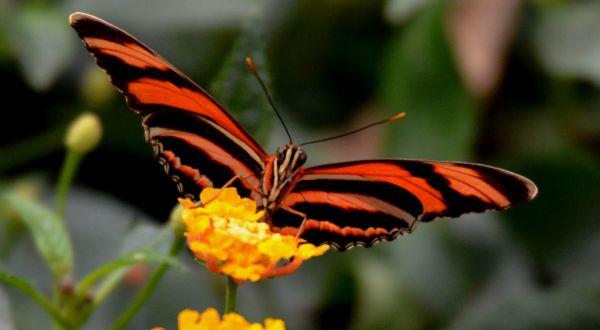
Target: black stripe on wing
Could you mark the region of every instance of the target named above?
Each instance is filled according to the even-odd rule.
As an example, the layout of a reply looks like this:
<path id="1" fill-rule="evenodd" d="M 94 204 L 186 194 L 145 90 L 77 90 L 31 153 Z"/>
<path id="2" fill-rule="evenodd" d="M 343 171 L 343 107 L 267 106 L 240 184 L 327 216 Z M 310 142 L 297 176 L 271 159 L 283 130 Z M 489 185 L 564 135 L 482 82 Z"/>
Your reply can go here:
<path id="1" fill-rule="evenodd" d="M 155 150 L 157 153 L 156 157 L 163 166 L 165 171 L 178 185 L 178 189 L 183 196 L 193 200 L 197 200 L 202 188 L 209 187 L 221 187 L 235 176 L 235 171 L 222 163 L 214 160 L 211 156 L 195 146 L 189 144 L 183 140 L 175 137 L 162 137 L 156 139 L 157 147 Z M 252 190 L 248 187 L 243 186 L 239 180 L 232 185 L 237 188 L 241 196 L 250 196 Z M 171 162 L 167 152 L 172 152 L 177 160 Z M 206 177 L 206 179 L 197 177 L 198 175 Z"/>
<path id="2" fill-rule="evenodd" d="M 375 198 L 401 208 L 408 213 L 415 217 L 423 213 L 423 208 L 420 202 L 413 194 L 402 188 L 385 182 L 366 179 L 353 178 L 349 179 L 336 178 L 332 176 L 328 178 L 316 179 L 302 178 L 294 187 L 293 192 L 305 192 L 318 191 L 344 193 L 363 195 L 370 198 Z"/>
<path id="3" fill-rule="evenodd" d="M 220 187 L 224 185 L 232 178 L 237 175 L 245 180 L 235 180 L 233 186 L 238 188 L 240 195 L 250 197 L 258 185 L 259 181 L 259 176 L 262 171 L 262 164 L 258 162 L 250 155 L 248 150 L 237 144 L 228 137 L 226 132 L 212 125 L 203 118 L 186 112 L 170 111 L 156 111 L 146 117 L 144 124 L 148 126 L 147 131 L 147 138 L 154 145 L 155 155 L 167 173 L 177 184 L 181 194 L 188 198 L 197 199 L 201 188 L 208 187 Z M 247 186 L 244 182 L 249 184 L 254 186 Z"/>
<path id="4" fill-rule="evenodd" d="M 160 141 L 160 135 L 154 137 L 150 130 L 162 128 L 192 134 L 209 140 L 223 150 L 233 158 L 244 165 L 247 170 L 257 175 L 263 172 L 264 164 L 255 158 L 255 155 L 249 147 L 244 148 L 244 145 L 233 140 L 231 136 L 223 129 L 210 123 L 207 119 L 198 115 L 176 109 L 172 109 L 156 106 L 145 106 L 145 108 L 152 108 L 151 114 L 144 118 L 143 124 L 146 129 L 147 139 L 157 139 Z M 229 180 L 234 175 L 230 175 L 225 181 Z M 235 169 L 231 169 L 231 172 L 237 174 Z M 193 153 L 188 157 L 193 159 Z M 201 146 L 197 146 L 198 150 L 201 150 Z M 206 167 L 206 165 L 197 167 L 199 168 Z"/>
<path id="5" fill-rule="evenodd" d="M 369 247 L 383 240 L 392 240 L 400 235 L 409 233 L 413 230 L 408 227 L 393 227 L 388 230 L 381 227 L 376 228 L 372 227 L 361 230 L 349 227 L 341 228 L 327 221 L 319 221 L 312 219 L 307 219 L 301 237 L 311 243 L 317 245 L 328 244 L 341 251 L 357 246 Z M 272 216 L 272 220 L 275 225 L 274 230 L 285 230 L 291 228 L 299 228 L 303 220 L 301 216 L 285 209 L 279 208 Z M 383 223 L 398 220 L 392 219 L 384 219 L 385 215 L 378 217 L 373 213 L 356 211 L 347 213 L 347 216 L 352 218 L 360 216 L 364 216 L 364 220 L 382 221 Z M 331 212 L 330 217 L 343 217 L 344 213 L 337 209 L 332 209 L 330 205 L 311 204 L 299 207 L 305 211 L 310 213 L 312 208 L 328 208 Z M 329 211 L 325 210 L 320 213 L 325 214 Z M 288 226 L 287 227 L 277 227 L 277 225 Z"/>
<path id="6" fill-rule="evenodd" d="M 531 200 L 538 191 L 530 180 L 516 174 L 499 168 L 475 163 L 431 162 L 404 160 L 398 160 L 400 166 L 416 177 L 424 178 L 429 186 L 439 192 L 447 209 L 443 213 L 428 212 L 423 215 L 421 221 L 428 222 L 440 216 L 455 217 L 467 213 L 501 209 Z M 452 174 L 445 175 L 439 174 L 441 167 L 452 172 L 454 167 L 473 170 L 478 175 L 470 180 L 484 182 L 511 202 L 505 206 L 500 206 L 491 200 L 487 202 L 476 196 L 466 195 L 451 187 L 450 179 L 455 179 Z M 489 193 L 482 189 L 481 195 Z"/>
<path id="7" fill-rule="evenodd" d="M 284 201 L 284 206 L 306 215 L 307 220 L 304 226 L 301 236 L 310 242 L 316 244 L 329 243 L 342 251 L 353 246 L 370 246 L 382 240 L 391 240 L 402 234 L 408 233 L 412 231 L 423 211 L 422 205 L 416 197 L 406 190 L 390 183 L 358 178 L 343 178 L 335 179 L 331 178 L 300 180 Z M 285 208 L 277 211 L 272 218 L 274 228 L 281 230 L 288 228 L 299 228 L 303 218 L 292 216 Z"/>

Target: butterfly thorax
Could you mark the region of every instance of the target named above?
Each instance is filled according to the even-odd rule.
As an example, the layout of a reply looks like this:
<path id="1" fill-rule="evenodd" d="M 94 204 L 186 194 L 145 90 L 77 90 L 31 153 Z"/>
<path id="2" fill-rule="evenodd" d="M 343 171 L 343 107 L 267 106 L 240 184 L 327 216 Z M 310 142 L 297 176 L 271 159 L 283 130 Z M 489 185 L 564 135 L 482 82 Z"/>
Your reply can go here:
<path id="1" fill-rule="evenodd" d="M 299 146 L 288 144 L 279 147 L 275 155 L 267 159 L 264 173 L 261 182 L 260 187 L 263 197 L 260 205 L 269 213 L 273 213 L 293 187 L 295 183 L 301 176 L 301 168 L 306 160 L 306 154 Z"/>

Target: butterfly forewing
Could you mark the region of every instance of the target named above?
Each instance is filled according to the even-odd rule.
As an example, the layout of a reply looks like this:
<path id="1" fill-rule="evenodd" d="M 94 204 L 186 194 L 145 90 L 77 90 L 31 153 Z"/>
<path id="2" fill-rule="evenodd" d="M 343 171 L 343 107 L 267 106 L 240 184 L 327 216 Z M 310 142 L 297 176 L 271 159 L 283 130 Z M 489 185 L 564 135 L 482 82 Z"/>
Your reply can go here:
<path id="1" fill-rule="evenodd" d="M 251 194 L 260 181 L 260 176 L 264 169 L 264 159 L 268 156 L 254 140 L 210 95 L 149 48 L 127 33 L 109 23 L 88 14 L 76 13 L 70 16 L 70 24 L 77 32 L 89 51 L 96 57 L 98 65 L 108 73 L 113 84 L 126 96 L 129 107 L 142 116 L 147 140 L 153 145 L 156 157 L 177 184 L 181 194 L 196 200 L 201 189 L 210 186 L 220 187 L 236 175 L 246 179 L 235 183 L 244 193 Z"/>
<path id="2" fill-rule="evenodd" d="M 342 250 L 356 245 L 369 246 L 381 240 L 390 240 L 414 230 L 418 222 L 432 220 L 438 217 L 456 217 L 465 213 L 499 210 L 531 200 L 537 194 L 537 189 L 531 181 L 512 172 L 485 165 L 466 163 L 389 159 L 385 160 L 372 160 L 323 165 L 304 170 L 304 175 L 284 201 L 285 206 L 306 215 L 302 236 L 311 242 L 332 244 Z M 300 226 L 301 219 L 283 209 L 273 216 L 274 227 L 286 232 L 292 232 Z"/>

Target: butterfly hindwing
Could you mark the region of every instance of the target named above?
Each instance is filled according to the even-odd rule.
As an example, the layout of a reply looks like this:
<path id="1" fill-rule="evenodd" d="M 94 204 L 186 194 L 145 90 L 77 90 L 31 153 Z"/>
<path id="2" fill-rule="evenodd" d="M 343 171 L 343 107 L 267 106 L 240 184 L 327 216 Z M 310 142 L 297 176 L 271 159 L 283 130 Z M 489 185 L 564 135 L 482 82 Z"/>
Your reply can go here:
<path id="1" fill-rule="evenodd" d="M 123 30 L 94 16 L 82 13 L 75 13 L 70 16 L 70 23 L 84 42 L 87 48 L 96 58 L 98 65 L 108 73 L 112 82 L 126 97 L 129 107 L 142 116 L 147 140 L 153 145 L 157 159 L 177 184 L 181 194 L 196 200 L 201 189 L 210 186 L 220 187 L 236 175 L 245 178 L 245 182 L 237 180 L 236 184 L 243 193 L 252 194 L 252 188 L 258 186 L 267 155 L 249 134 L 206 92 L 156 53 Z"/>
<path id="2" fill-rule="evenodd" d="M 330 164 L 304 169 L 304 175 L 283 202 L 284 207 L 273 216 L 273 224 L 276 229 L 291 232 L 299 229 L 303 218 L 286 210 L 292 209 L 307 216 L 302 229 L 302 237 L 313 243 L 329 243 L 341 250 L 357 245 L 369 246 L 381 240 L 391 240 L 400 235 L 412 232 L 418 223 L 430 221 L 438 217 L 456 217 L 465 213 L 504 209 L 530 200 L 537 194 L 537 189 L 531 181 L 512 172 L 485 165 L 468 163 L 391 159 Z"/>

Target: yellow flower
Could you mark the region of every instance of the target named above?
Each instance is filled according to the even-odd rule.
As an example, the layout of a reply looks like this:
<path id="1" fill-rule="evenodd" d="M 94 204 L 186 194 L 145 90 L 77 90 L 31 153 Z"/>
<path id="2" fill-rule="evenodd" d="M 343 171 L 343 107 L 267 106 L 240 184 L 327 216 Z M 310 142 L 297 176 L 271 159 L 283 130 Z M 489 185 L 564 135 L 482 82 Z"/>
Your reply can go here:
<path id="1" fill-rule="evenodd" d="M 306 260 L 323 254 L 329 249 L 328 245 L 315 246 L 295 236 L 273 233 L 270 229 L 268 224 L 259 221 L 264 215 L 264 211 L 257 211 L 256 203 L 248 198 L 241 198 L 235 188 L 216 189 L 212 188 L 206 188 L 201 193 L 200 197 L 203 202 L 203 206 L 197 207 L 193 202 L 186 200 L 179 200 L 184 208 L 182 212 L 182 220 L 186 227 L 185 235 L 188 241 L 188 247 L 198 259 L 206 263 L 208 269 L 213 272 L 225 274 L 233 278 L 239 283 L 249 280 L 255 282 L 261 279 L 289 274 L 293 272 Z"/>
<path id="2" fill-rule="evenodd" d="M 212 308 L 208 308 L 202 313 L 193 310 L 187 309 L 180 312 L 178 318 L 178 329 L 181 330 L 262 330 L 285 330 L 285 324 L 282 320 L 278 319 L 267 318 L 264 322 L 264 325 L 259 323 L 250 323 L 242 316 L 236 313 L 230 313 L 223 315 L 222 320 L 216 309 Z M 165 330 L 159 327 L 152 330 Z"/>

